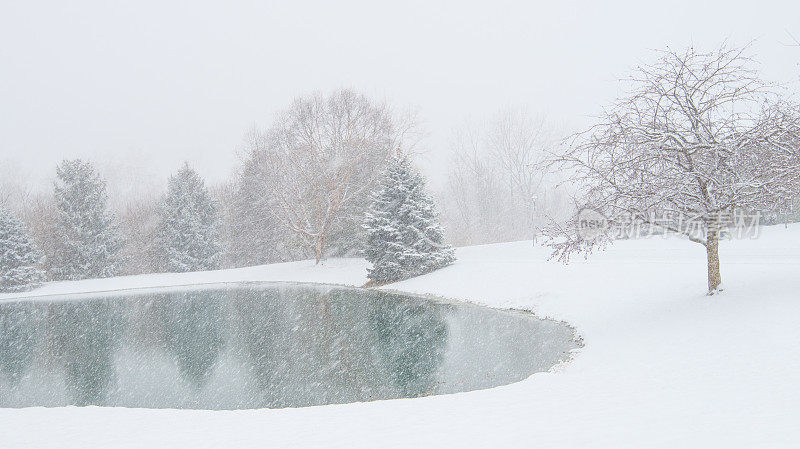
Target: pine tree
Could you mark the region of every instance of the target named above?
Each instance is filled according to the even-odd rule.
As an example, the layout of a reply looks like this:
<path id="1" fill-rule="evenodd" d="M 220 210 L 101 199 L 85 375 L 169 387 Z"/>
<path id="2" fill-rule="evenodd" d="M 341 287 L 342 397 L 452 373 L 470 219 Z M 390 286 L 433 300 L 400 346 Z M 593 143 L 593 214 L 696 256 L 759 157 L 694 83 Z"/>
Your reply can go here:
<path id="1" fill-rule="evenodd" d="M 216 206 L 202 180 L 186 163 L 176 174 L 169 179 L 168 190 L 162 206 L 158 243 L 165 270 L 169 272 L 181 272 L 211 270 L 219 268 L 221 249 L 218 232 L 218 219 Z"/>
<path id="2" fill-rule="evenodd" d="M 45 272 L 38 266 L 43 262 L 44 257 L 27 234 L 27 230 L 21 222 L 8 211 L 0 208 L 0 292 L 12 292 L 30 290 L 45 280 Z"/>
<path id="3" fill-rule="evenodd" d="M 58 213 L 56 228 L 56 234 L 60 240 L 56 246 L 53 263 L 51 268 L 53 276 L 57 279 L 70 280 L 107 277 L 117 275 L 123 260 L 118 254 L 124 244 L 113 216 L 107 210 L 107 196 L 105 183 L 90 163 L 77 160 L 64 160 L 57 169 L 57 177 L 55 191 Z"/>
<path id="4" fill-rule="evenodd" d="M 452 247 L 443 243 L 443 231 L 438 221 L 433 201 L 425 191 L 425 183 L 423 178 L 412 166 L 407 156 L 397 156 L 390 163 L 384 174 L 379 189 L 373 196 L 373 201 L 366 215 L 364 226 L 366 233 L 365 257 L 373 266 L 368 272 L 368 278 L 377 283 L 388 283 L 427 273 L 451 264 L 455 259 Z"/>

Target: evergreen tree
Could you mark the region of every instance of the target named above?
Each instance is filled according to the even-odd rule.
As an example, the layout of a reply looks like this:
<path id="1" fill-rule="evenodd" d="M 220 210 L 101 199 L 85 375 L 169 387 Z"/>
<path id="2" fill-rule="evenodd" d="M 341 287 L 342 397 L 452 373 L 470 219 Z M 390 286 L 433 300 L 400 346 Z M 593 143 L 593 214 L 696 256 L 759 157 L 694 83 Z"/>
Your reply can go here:
<path id="1" fill-rule="evenodd" d="M 181 272 L 211 270 L 219 268 L 221 248 L 219 240 L 217 209 L 202 179 L 186 163 L 177 174 L 169 178 L 168 189 L 162 208 L 158 242 L 165 270 L 169 272 Z"/>
<path id="2" fill-rule="evenodd" d="M 366 215 L 364 226 L 366 233 L 365 257 L 374 265 L 368 272 L 369 279 L 377 283 L 386 283 L 400 280 L 427 273 L 451 264 L 455 259 L 452 247 L 443 243 L 443 231 L 437 220 L 437 215 L 433 201 L 425 191 L 425 183 L 423 178 L 412 166 L 407 156 L 398 156 L 391 161 L 382 179 L 379 190 L 373 195 L 373 201 Z"/>
<path id="3" fill-rule="evenodd" d="M 43 262 L 44 258 L 29 236 L 23 224 L 7 210 L 0 208 L 0 292 L 11 292 L 29 290 L 44 281 L 44 273 L 38 265 Z"/>
<path id="4" fill-rule="evenodd" d="M 56 234 L 60 240 L 56 246 L 53 263 L 51 269 L 56 279 L 70 280 L 116 276 L 123 261 L 119 255 L 123 242 L 113 216 L 107 210 L 107 196 L 105 183 L 90 163 L 77 160 L 64 160 L 57 169 L 57 179 L 55 185 L 55 194 L 58 212 Z"/>

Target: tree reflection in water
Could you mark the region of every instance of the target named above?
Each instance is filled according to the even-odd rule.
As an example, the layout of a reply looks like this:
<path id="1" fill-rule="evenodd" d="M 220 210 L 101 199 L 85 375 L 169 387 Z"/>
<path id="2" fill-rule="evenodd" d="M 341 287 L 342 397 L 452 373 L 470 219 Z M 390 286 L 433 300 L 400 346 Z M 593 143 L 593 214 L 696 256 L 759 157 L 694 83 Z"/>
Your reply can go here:
<path id="1" fill-rule="evenodd" d="M 118 347 L 120 338 L 125 324 L 121 312 L 110 299 L 91 299 L 82 301 L 67 301 L 51 304 L 49 315 L 51 322 L 50 337 L 55 355 L 63 366 L 67 390 L 75 405 L 103 405 L 108 389 L 112 385 L 115 372 L 113 356 Z"/>
<path id="2" fill-rule="evenodd" d="M 203 293 L 185 292 L 164 295 L 160 310 L 164 336 L 164 342 L 168 350 L 174 357 L 182 377 L 197 389 L 201 388 L 207 379 L 225 344 L 227 328 L 227 311 L 223 310 L 225 305 L 225 290 L 212 290 Z"/>
<path id="3" fill-rule="evenodd" d="M 8 381 L 15 385 L 19 383 L 34 358 L 34 351 L 38 338 L 38 334 L 35 324 L 38 318 L 33 315 L 38 311 L 32 304 L 24 302 L 7 304 L 0 308 L 0 375 L 4 376 Z"/>
<path id="4" fill-rule="evenodd" d="M 433 394 L 437 383 L 438 370 L 443 361 L 448 337 L 447 327 L 440 314 L 444 307 L 431 307 L 419 302 L 405 300 L 397 295 L 386 294 L 381 300 L 374 302 L 371 318 L 377 337 L 377 347 L 383 363 L 390 377 L 400 390 L 402 397 L 416 397 Z"/>
<path id="5" fill-rule="evenodd" d="M 572 330 L 563 324 L 465 304 L 447 304 L 383 291 L 327 286 L 272 284 L 170 292 L 146 292 L 101 299 L 0 302 L 0 407 L 86 405 L 228 409 L 263 407 L 291 407 L 441 394 L 505 384 L 524 378 L 566 359 L 575 345 Z"/>

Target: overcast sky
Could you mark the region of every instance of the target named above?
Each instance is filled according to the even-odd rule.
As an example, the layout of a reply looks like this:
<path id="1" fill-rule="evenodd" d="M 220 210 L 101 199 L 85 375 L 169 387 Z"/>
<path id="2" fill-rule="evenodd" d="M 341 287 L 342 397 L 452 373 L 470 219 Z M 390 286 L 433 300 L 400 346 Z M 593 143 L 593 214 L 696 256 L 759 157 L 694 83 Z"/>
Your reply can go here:
<path id="1" fill-rule="evenodd" d="M 145 1 L 49 2 L 0 0 L 0 174 L 14 170 L 38 181 L 53 176 L 55 164 L 63 158 L 88 157 L 133 183 L 140 175 L 145 182 L 162 179 L 186 159 L 214 182 L 226 177 L 236 162 L 236 149 L 245 131 L 255 124 L 268 125 L 274 112 L 286 107 L 294 96 L 348 86 L 403 108 L 416 108 L 427 129 L 427 170 L 435 177 L 442 172 L 452 130 L 468 117 L 480 117 L 505 106 L 522 106 L 569 126 L 584 127 L 589 117 L 617 95 L 617 80 L 650 54 L 650 49 L 693 45 L 712 49 L 726 39 L 738 46 L 757 38 L 753 47 L 767 79 L 789 83 L 796 90 L 800 73 L 800 48 L 790 46 L 790 33 L 800 38 L 800 2 L 710 1 L 653 2 L 489 1 L 335 1 L 325 2 Z"/>

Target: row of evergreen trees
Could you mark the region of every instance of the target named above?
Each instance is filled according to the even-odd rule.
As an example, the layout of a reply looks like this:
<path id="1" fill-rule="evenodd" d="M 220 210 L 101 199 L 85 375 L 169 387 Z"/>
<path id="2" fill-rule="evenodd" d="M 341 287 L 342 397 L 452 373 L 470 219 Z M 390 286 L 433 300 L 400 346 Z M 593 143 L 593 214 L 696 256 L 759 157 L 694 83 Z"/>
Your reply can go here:
<path id="1" fill-rule="evenodd" d="M 79 160 L 65 160 L 57 168 L 54 195 L 56 200 L 55 235 L 57 242 L 49 261 L 49 274 L 42 267 L 45 258 L 29 236 L 24 225 L 6 209 L 0 210 L 0 292 L 24 291 L 37 286 L 48 277 L 55 280 L 73 280 L 108 277 L 119 274 L 124 259 L 121 253 L 124 242 L 114 215 L 108 210 L 105 183 L 90 163 Z M 221 250 L 217 234 L 218 222 L 216 206 L 202 180 L 187 164 L 169 179 L 168 190 L 161 204 L 159 230 L 156 245 L 162 271 L 180 272 L 218 269 Z"/>
<path id="2" fill-rule="evenodd" d="M 119 274 L 124 260 L 121 254 L 124 242 L 115 218 L 107 206 L 106 184 L 90 163 L 79 160 L 66 160 L 58 166 L 54 192 L 57 209 L 54 232 L 58 241 L 49 262 L 49 274 L 41 268 L 45 258 L 29 236 L 24 225 L 7 210 L 0 210 L 0 291 L 23 291 L 38 285 L 48 277 L 57 280 L 72 280 L 109 277 Z M 443 235 L 432 200 L 425 190 L 424 178 L 412 167 L 407 156 L 397 156 L 390 162 L 365 218 L 363 227 L 366 235 L 364 253 L 373 266 L 367 274 L 373 283 L 384 284 L 430 272 L 454 262 L 453 248 L 443 243 Z M 160 221 L 155 245 L 160 271 L 177 272 L 211 270 L 219 268 L 222 250 L 220 242 L 218 208 L 203 181 L 186 163 L 170 180 L 159 211 Z"/>

